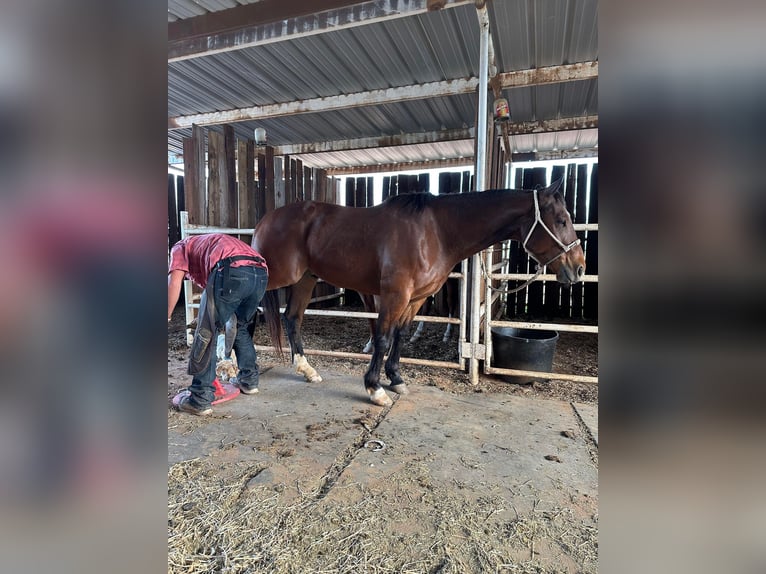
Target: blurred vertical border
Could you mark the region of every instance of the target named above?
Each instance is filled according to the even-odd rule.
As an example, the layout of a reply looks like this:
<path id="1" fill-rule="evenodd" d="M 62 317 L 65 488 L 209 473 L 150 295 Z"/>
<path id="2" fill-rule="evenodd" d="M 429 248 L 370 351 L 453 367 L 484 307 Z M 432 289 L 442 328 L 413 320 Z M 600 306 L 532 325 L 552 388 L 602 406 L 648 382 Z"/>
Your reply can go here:
<path id="1" fill-rule="evenodd" d="M 766 511 L 764 445 L 766 372 L 763 349 L 766 312 L 766 188 L 764 184 L 766 73 L 764 38 L 766 7 L 762 2 L 663 1 L 599 3 L 600 78 L 600 201 L 602 214 L 600 366 L 600 564 L 604 572 L 766 572 L 766 534 L 759 522 Z"/>
<path id="2" fill-rule="evenodd" d="M 166 406 L 163 272 L 167 262 L 162 250 L 166 243 L 166 26 L 165 3 L 146 0 L 75 1 L 5 0 L 0 19 L 0 258 L 0 349 L 3 371 L 0 416 L 0 543 L 4 572 L 162 572 L 166 567 Z"/>

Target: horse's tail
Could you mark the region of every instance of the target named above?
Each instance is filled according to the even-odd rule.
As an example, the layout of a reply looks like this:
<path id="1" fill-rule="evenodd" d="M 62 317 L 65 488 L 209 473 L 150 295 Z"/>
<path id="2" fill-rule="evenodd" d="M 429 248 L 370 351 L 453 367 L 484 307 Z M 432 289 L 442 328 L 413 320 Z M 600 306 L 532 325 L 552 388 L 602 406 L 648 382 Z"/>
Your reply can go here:
<path id="1" fill-rule="evenodd" d="M 266 292 L 263 299 L 264 316 L 267 323 L 270 336 L 274 347 L 280 359 L 284 361 L 284 355 L 282 347 L 282 329 L 279 305 L 279 290 L 275 289 Z"/>

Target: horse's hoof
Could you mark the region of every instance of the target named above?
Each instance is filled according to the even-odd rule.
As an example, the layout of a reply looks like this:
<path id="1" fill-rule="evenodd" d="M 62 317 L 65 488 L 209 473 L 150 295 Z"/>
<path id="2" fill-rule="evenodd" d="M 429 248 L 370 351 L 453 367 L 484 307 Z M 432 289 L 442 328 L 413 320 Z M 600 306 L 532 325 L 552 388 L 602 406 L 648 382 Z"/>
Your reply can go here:
<path id="1" fill-rule="evenodd" d="M 390 390 L 400 395 L 402 395 L 409 394 L 409 390 L 406 384 L 402 383 L 401 384 L 393 385 L 389 386 Z"/>
<path id="2" fill-rule="evenodd" d="M 393 404 L 392 400 L 386 393 L 382 388 L 380 388 L 374 392 L 370 394 L 370 398 L 371 402 L 379 406 L 389 406 Z"/>
<path id="3" fill-rule="evenodd" d="M 296 372 L 304 376 L 307 382 L 312 383 L 317 383 L 322 382 L 322 378 L 314 368 L 310 366 L 304 355 L 296 355 L 294 362 L 296 368 Z"/>

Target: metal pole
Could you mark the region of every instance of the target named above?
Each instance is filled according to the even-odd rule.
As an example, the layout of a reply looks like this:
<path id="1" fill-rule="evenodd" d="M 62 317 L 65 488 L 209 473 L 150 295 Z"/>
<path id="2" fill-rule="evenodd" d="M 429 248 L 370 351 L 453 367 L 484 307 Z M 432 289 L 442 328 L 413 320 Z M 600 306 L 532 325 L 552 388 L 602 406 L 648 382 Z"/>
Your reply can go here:
<path id="1" fill-rule="evenodd" d="M 485 185 L 486 152 L 487 144 L 487 107 L 488 85 L 489 47 L 489 19 L 486 5 L 477 8 L 480 26 L 480 49 L 478 109 L 476 133 L 477 143 L 476 150 L 475 183 L 477 192 L 484 191 Z M 472 258 L 472 281 L 471 338 L 471 356 L 469 362 L 469 376 L 472 385 L 477 385 L 479 376 L 479 362 L 476 351 L 480 341 L 480 271 L 480 254 L 475 254 Z"/>

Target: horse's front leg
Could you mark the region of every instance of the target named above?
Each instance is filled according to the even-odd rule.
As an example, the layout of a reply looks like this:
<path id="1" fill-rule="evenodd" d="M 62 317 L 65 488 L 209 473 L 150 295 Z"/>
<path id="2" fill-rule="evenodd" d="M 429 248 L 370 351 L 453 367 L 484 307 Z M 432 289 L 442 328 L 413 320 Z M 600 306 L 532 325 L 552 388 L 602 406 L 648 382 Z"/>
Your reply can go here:
<path id="1" fill-rule="evenodd" d="M 406 385 L 401 377 L 399 365 L 400 361 L 401 337 L 401 328 L 395 328 L 393 339 L 385 365 L 385 373 L 391 383 L 389 388 L 394 392 L 401 395 L 409 392 Z"/>
<path id="2" fill-rule="evenodd" d="M 380 372 L 383 361 L 383 358 L 391 340 L 388 333 L 381 331 L 381 320 L 379 319 L 373 346 L 372 357 L 367 370 L 364 376 L 364 384 L 371 401 L 375 404 L 381 406 L 388 406 L 392 404 L 392 401 L 380 384 Z"/>
<path id="3" fill-rule="evenodd" d="M 398 374 L 399 350 L 401 325 L 410 323 L 422 300 L 413 305 L 408 303 L 410 295 L 401 289 L 387 295 L 381 295 L 379 302 L 379 312 L 372 358 L 364 378 L 365 386 L 372 402 L 378 405 L 385 406 L 392 404 L 391 400 L 380 385 L 380 373 L 385 353 L 389 351 L 389 358 L 386 364 L 386 372 L 390 379 L 389 366 L 392 354 L 395 358 L 393 363 L 398 379 L 392 379 L 392 390 L 401 394 L 404 384 Z"/>
<path id="4" fill-rule="evenodd" d="M 303 375 L 306 380 L 311 383 L 321 382 L 322 378 L 308 362 L 304 353 L 301 330 L 304 312 L 310 300 L 313 289 L 318 279 L 307 271 L 299 281 L 287 290 L 287 307 L 284 315 L 287 334 L 291 349 L 293 362 L 297 373 Z"/>

